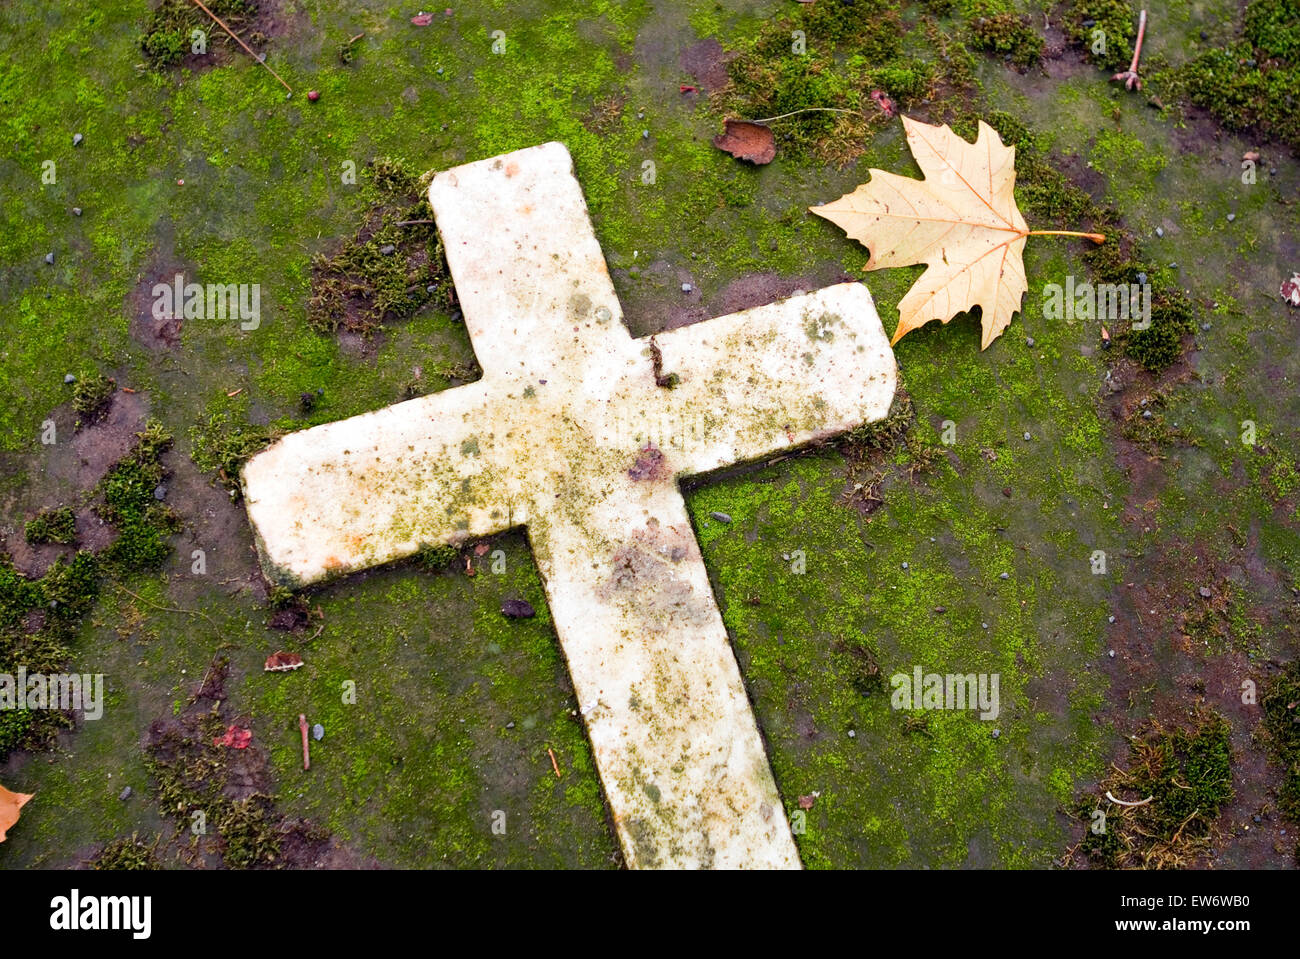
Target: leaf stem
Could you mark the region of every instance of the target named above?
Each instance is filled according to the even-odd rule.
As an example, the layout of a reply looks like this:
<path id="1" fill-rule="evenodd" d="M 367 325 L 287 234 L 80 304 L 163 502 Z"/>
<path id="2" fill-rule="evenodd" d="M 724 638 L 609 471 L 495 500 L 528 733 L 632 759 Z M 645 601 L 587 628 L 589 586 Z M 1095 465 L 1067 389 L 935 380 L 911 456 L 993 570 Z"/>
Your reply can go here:
<path id="1" fill-rule="evenodd" d="M 803 108 L 784 114 L 767 118 L 745 121 L 756 124 L 762 124 L 809 112 L 830 112 L 841 113 L 858 116 L 868 119 L 867 115 L 860 111 L 838 108 Z"/>
<path id="2" fill-rule="evenodd" d="M 1037 230 L 1030 231 L 1025 235 L 1052 235 L 1082 237 L 1092 240 L 1095 243 L 1100 244 L 1104 242 L 1106 238 L 1104 234 L 1092 233 L 1073 231 L 1051 230 Z"/>

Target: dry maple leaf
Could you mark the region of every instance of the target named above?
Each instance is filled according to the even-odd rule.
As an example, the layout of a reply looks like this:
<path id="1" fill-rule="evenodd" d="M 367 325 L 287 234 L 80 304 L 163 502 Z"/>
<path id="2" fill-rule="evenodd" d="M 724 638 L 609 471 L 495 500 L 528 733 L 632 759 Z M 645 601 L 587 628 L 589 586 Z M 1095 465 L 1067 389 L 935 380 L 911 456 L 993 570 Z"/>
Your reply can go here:
<path id="1" fill-rule="evenodd" d="M 296 654 L 283 651 L 278 651 L 267 658 L 264 667 L 264 671 L 288 672 L 298 669 L 304 665 L 302 657 Z"/>
<path id="2" fill-rule="evenodd" d="M 935 126 L 902 117 L 909 146 L 926 179 L 918 180 L 872 168 L 870 181 L 834 202 L 809 209 L 839 225 L 848 235 L 868 246 L 872 254 L 865 270 L 926 263 L 929 267 L 899 303 L 900 320 L 892 342 L 935 318 L 946 324 L 953 316 L 979 305 L 982 309 L 982 350 L 1005 330 L 1028 288 L 1021 254 L 1028 235 L 1054 234 L 1086 237 L 1100 243 L 1105 236 L 1069 231 L 1030 231 L 1014 202 L 1014 147 L 1006 147 L 993 129 L 981 121 L 974 145 L 958 137 L 947 125 Z"/>
<path id="3" fill-rule="evenodd" d="M 0 842 L 5 842 L 7 830 L 19 820 L 19 812 L 24 805 L 34 797 L 29 794 L 23 794 L 12 792 L 0 785 Z"/>

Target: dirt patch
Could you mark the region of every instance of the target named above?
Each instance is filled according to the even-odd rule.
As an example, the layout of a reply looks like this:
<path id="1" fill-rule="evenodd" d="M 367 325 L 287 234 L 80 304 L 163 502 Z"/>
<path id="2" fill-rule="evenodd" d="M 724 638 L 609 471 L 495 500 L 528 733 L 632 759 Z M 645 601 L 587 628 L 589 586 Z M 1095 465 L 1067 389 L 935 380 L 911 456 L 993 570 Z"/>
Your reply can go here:
<path id="1" fill-rule="evenodd" d="M 727 62 L 729 58 L 721 44 L 716 38 L 708 38 L 686 47 L 682 52 L 679 59 L 681 68 L 706 92 L 721 89 L 728 81 Z"/>
<path id="2" fill-rule="evenodd" d="M 155 69 L 179 68 L 194 73 L 224 65 L 238 58 L 246 58 L 250 55 L 210 17 L 187 0 L 164 0 L 153 5 L 152 13 L 142 26 L 140 48 L 147 62 Z M 297 34 L 309 21 L 305 9 L 286 11 L 283 0 L 209 0 L 207 6 L 259 56 L 265 56 L 271 45 L 270 40 Z M 202 31 L 202 39 L 195 37 L 194 30 Z"/>

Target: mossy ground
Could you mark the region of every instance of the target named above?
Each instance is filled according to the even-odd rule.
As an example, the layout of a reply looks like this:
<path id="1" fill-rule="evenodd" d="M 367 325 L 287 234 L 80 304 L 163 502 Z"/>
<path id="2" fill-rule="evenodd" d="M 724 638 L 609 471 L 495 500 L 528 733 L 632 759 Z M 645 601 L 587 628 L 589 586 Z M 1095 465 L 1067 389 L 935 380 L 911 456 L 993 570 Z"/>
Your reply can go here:
<path id="1" fill-rule="evenodd" d="M 1022 146 L 1021 204 L 1033 226 L 1065 226 L 1110 205 L 1126 242 L 1096 254 L 1075 241 L 1035 237 L 1025 252 L 1031 291 L 1007 334 L 981 354 L 975 318 L 924 327 L 898 344 L 916 423 L 880 466 L 883 506 L 867 514 L 853 500 L 853 462 L 835 448 L 698 482 L 687 497 L 787 806 L 817 791 L 799 847 L 809 866 L 1049 866 L 1073 840 L 1068 813 L 1124 749 L 1122 736 L 1178 697 L 1174 676 L 1129 689 L 1112 634 L 1137 616 L 1123 592 L 1149 555 L 1197 540 L 1238 582 L 1224 613 L 1240 682 L 1263 658 L 1295 656 L 1295 631 L 1285 618 L 1298 565 L 1294 318 L 1275 295 L 1283 267 L 1295 269 L 1297 163 L 1280 149 L 1230 136 L 1207 143 L 1092 67 L 1009 69 L 1000 53 L 979 52 L 973 18 L 1012 14 L 1037 35 L 1042 11 L 1031 4 L 879 3 L 888 35 L 820 0 L 815 6 L 709 2 L 668 9 L 644 3 L 465 3 L 421 28 L 388 2 L 284 4 L 289 26 L 267 49 L 295 98 L 242 54 L 210 69 L 137 67 L 148 14 L 140 4 L 8 7 L 0 15 L 0 104 L 5 106 L 0 291 L 7 336 L 0 350 L 0 517 L 21 536 L 45 464 L 42 425 L 52 417 L 64 442 L 77 422 L 63 374 L 95 370 L 145 395 L 176 443 L 171 485 L 203 491 L 190 455 L 227 475 L 273 431 L 335 420 L 450 384 L 475 359 L 462 324 L 438 301 L 389 323 L 362 348 L 311 328 L 312 258 L 354 238 L 370 201 L 344 173 L 386 155 L 432 170 L 557 138 L 569 146 L 633 333 L 655 333 L 665 301 L 722 307 L 733 284 L 759 271 L 826 282 L 861 270 L 867 252 L 805 209 L 851 190 L 874 167 L 917 176 L 897 121 L 792 125 L 774 164 L 753 169 L 708 145 L 736 92 L 682 93 L 681 52 L 707 38 L 740 52 L 768 42 L 789 109 L 821 104 L 871 110 L 870 89 L 959 121 L 983 116 Z M 166 832 L 139 743 L 151 720 L 180 713 L 216 653 L 230 657 L 230 702 L 269 753 L 277 811 L 319 823 L 363 855 L 394 866 L 614 865 L 618 853 L 525 536 L 496 537 L 472 576 L 410 564 L 351 578 L 311 594 L 312 626 L 289 635 L 268 630 L 269 601 L 249 583 L 251 534 L 234 522 L 220 538 L 183 542 L 155 571 L 120 570 L 65 638 L 71 661 L 107 677 L 106 717 L 60 739 L 56 751 L 4 766 L 4 784 L 37 795 L 0 851 L 4 867 L 88 860 L 114 838 Z M 1196 370 L 1162 396 L 1161 416 L 1193 445 L 1162 434 L 1143 437 L 1166 458 L 1152 485 L 1133 472 L 1108 402 L 1122 373 L 1091 323 L 1043 318 L 1043 285 L 1096 271 L 1143 271 L 1168 294 L 1169 324 L 1147 365 Z M 261 284 L 261 326 L 188 319 L 174 348 L 146 348 L 133 333 L 144 276 L 159 262 L 189 264 L 187 280 Z M 881 671 L 999 672 L 1003 713 L 991 723 L 968 714 L 896 712 L 864 663 Z M 1176 2 L 1147 41 L 1173 67 L 1193 60 L 1202 28 L 1220 45 L 1238 35 L 1236 4 Z M 866 277 L 888 330 L 918 268 Z M 807 18 L 808 61 L 768 36 L 779 17 Z M 298 713 L 327 730 L 302 771 Z M 295 673 L 263 673 L 265 656 L 284 647 L 307 660 Z M 525 597 L 540 615 L 507 621 L 499 607 L 505 598 Z M 1201 697 L 1240 715 L 1235 682 Z M 1242 183 L 1241 155 L 1264 148 L 1257 183 Z M 202 530 L 203 510 L 177 500 L 181 521 Z M 195 574 L 190 548 L 206 549 L 206 573 Z M 1105 576 L 1090 571 L 1094 550 L 1110 557 Z M 121 508 L 148 508 L 127 486 Z"/>

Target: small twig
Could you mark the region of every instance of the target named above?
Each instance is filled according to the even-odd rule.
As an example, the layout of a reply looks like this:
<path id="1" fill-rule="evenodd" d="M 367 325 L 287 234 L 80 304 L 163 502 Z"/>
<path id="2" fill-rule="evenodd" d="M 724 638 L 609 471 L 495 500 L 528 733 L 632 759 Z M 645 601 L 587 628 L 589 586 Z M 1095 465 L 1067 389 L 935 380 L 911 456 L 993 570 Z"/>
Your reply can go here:
<path id="1" fill-rule="evenodd" d="M 1131 91 L 1135 89 L 1140 90 L 1142 86 L 1137 70 L 1147 19 L 1147 11 L 1143 8 L 1140 12 L 1138 33 L 1130 68 L 1126 71 L 1113 75 L 1112 80 L 1124 80 L 1126 89 Z"/>
<path id="2" fill-rule="evenodd" d="M 264 66 L 292 96 L 292 90 L 286 82 L 266 63 L 264 58 L 257 54 L 218 17 L 200 0 L 192 1 L 209 16 L 257 62 Z"/>
<path id="3" fill-rule="evenodd" d="M 304 713 L 299 715 L 299 719 L 300 729 L 302 738 L 303 756 L 303 766 L 304 770 L 310 770 L 308 728 Z"/>
<path id="4" fill-rule="evenodd" d="M 184 609 L 176 607 L 170 607 L 158 604 L 135 593 L 120 584 L 113 584 L 120 590 L 131 596 L 135 599 L 146 604 L 157 610 L 180 613 L 188 615 L 193 615 L 202 617 L 215 627 L 218 625 L 211 618 L 201 611 Z"/>
<path id="5" fill-rule="evenodd" d="M 547 752 L 550 757 L 555 774 L 557 779 L 561 778 L 561 774 L 558 765 L 554 752 L 548 747 Z"/>
<path id="6" fill-rule="evenodd" d="M 349 45 L 364 37 L 366 33 L 362 32 L 351 38 L 347 42 Z"/>
<path id="7" fill-rule="evenodd" d="M 418 219 L 414 220 L 405 220 L 396 222 L 395 226 L 424 225 L 434 224 L 436 222 L 432 219 Z"/>
<path id="8" fill-rule="evenodd" d="M 1141 806 L 1151 802 L 1154 797 L 1150 796 L 1143 800 L 1135 802 L 1130 802 L 1118 799 L 1108 790 L 1105 794 L 1106 798 L 1112 802 L 1121 806 L 1132 807 Z"/>
<path id="9" fill-rule="evenodd" d="M 768 118 L 758 119 L 746 121 L 754 124 L 763 124 L 801 114 L 809 112 L 831 112 L 847 114 L 859 116 L 865 119 L 871 119 L 868 115 L 860 111 L 838 108 L 805 108 Z"/>

